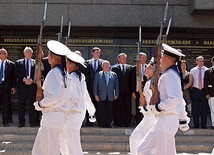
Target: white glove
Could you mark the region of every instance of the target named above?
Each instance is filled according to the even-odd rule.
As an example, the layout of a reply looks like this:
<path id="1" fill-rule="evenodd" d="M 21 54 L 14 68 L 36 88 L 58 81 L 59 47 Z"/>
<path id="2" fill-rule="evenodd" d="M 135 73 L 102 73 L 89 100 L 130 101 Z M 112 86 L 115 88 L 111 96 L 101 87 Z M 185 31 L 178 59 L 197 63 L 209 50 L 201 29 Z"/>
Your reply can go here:
<path id="1" fill-rule="evenodd" d="M 146 114 L 148 112 L 148 108 L 147 110 L 146 106 L 140 106 L 137 108 L 139 108 L 141 113 L 144 114 Z"/>
<path id="2" fill-rule="evenodd" d="M 38 111 L 42 111 L 43 108 L 40 107 L 38 103 L 40 101 L 37 101 L 32 104 L 34 105 L 36 110 Z"/>
<path id="3" fill-rule="evenodd" d="M 96 122 L 96 119 L 94 115 L 89 115 L 89 121 L 93 123 Z"/>
<path id="4" fill-rule="evenodd" d="M 156 107 L 157 106 L 159 105 L 150 105 L 151 111 L 152 113 L 156 115 L 160 113 L 161 112 L 157 110 Z"/>
<path id="5" fill-rule="evenodd" d="M 189 128 L 189 125 L 187 124 L 179 124 L 179 129 L 184 132 L 185 130 L 186 132 Z"/>
<path id="6" fill-rule="evenodd" d="M 180 122 L 181 124 L 179 124 L 179 129 L 184 132 L 185 130 L 186 132 L 189 128 L 189 125 L 188 125 L 190 121 L 190 118 L 188 117 L 187 116 L 186 120 L 180 120 Z M 183 124 L 184 123 L 181 123 L 182 122 L 184 122 L 185 121 L 187 122 Z"/>

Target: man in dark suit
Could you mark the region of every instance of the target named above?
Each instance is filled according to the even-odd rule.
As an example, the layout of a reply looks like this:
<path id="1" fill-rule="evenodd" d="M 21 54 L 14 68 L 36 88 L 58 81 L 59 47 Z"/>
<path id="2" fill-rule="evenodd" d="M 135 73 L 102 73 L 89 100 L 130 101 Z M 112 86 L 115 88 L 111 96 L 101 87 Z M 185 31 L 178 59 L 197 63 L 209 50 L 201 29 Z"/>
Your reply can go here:
<path id="1" fill-rule="evenodd" d="M 117 57 L 119 60 L 120 64 L 116 67 L 112 68 L 112 71 L 116 73 L 118 77 L 119 83 L 119 97 L 117 101 L 116 103 L 115 101 L 113 108 L 114 122 L 114 126 L 123 126 L 127 127 L 130 126 L 131 118 L 131 72 L 132 66 L 127 64 L 126 63 L 126 59 L 127 55 L 124 53 L 120 53 Z"/>
<path id="2" fill-rule="evenodd" d="M 111 71 L 110 70 L 110 65 L 109 61 L 104 60 L 102 64 L 103 71 L 101 71 L 95 74 L 94 87 L 94 92 L 95 100 L 98 102 L 97 107 L 97 115 L 98 125 L 101 127 L 106 127 L 110 128 L 112 127 L 111 124 L 113 116 L 112 107 L 114 100 L 118 98 L 119 94 L 119 84 L 117 76 L 117 74 Z"/>
<path id="3" fill-rule="evenodd" d="M 15 66 L 13 62 L 7 59 L 8 55 L 7 51 L 4 48 L 0 49 L 0 102 L 2 106 L 2 120 L 4 127 L 9 127 L 9 118 L 11 122 L 12 120 L 12 111 L 11 98 L 11 94 L 14 94 L 16 91 L 15 86 L 16 82 L 15 73 Z"/>
<path id="4" fill-rule="evenodd" d="M 207 70 L 205 71 L 204 82 L 204 89 L 206 97 L 208 100 L 209 108 L 210 106 L 211 120 L 212 124 L 211 129 L 214 129 L 214 55 L 211 59 L 212 67 L 211 67 Z"/>
<path id="5" fill-rule="evenodd" d="M 38 111 L 36 111 L 33 105 L 34 101 L 35 103 L 36 91 L 37 87 L 35 83 L 33 82 L 34 80 L 35 69 L 36 63 L 34 59 L 30 59 L 32 58 L 33 51 L 32 48 L 26 46 L 23 52 L 25 57 L 24 59 L 17 60 L 15 64 L 15 73 L 18 83 L 17 81 L 18 100 L 18 113 L 19 123 L 18 127 L 24 127 L 25 125 L 25 105 L 28 98 L 29 110 L 29 122 L 31 127 L 35 127 L 39 125 L 39 115 Z"/>
<path id="6" fill-rule="evenodd" d="M 92 50 L 92 57 L 93 55 L 92 59 L 86 60 L 85 64 L 87 67 L 85 71 L 82 72 L 85 74 L 86 78 L 86 82 L 88 91 L 92 101 L 95 107 L 96 110 L 97 106 L 97 101 L 95 100 L 93 91 L 94 83 L 95 74 L 100 71 L 102 70 L 102 61 L 104 60 L 100 59 L 100 57 L 101 49 L 97 47 L 94 47 Z M 89 126 L 93 126 L 93 123 L 90 122 L 88 118 L 88 112 L 86 115 L 86 124 L 84 125 Z"/>
<path id="7" fill-rule="evenodd" d="M 139 81 L 137 80 L 138 72 L 136 68 L 137 68 L 136 65 L 132 68 L 132 96 L 135 100 L 135 104 L 136 110 L 135 108 L 136 113 L 135 117 L 136 123 L 137 126 L 141 121 L 143 117 L 143 116 L 139 109 L 139 102 L 140 96 L 138 88 L 138 83 Z M 145 53 L 141 52 L 140 54 L 139 52 L 139 60 L 140 66 L 142 77 L 142 91 L 147 80 L 146 76 L 144 74 L 146 66 L 147 55 Z"/>
<path id="8" fill-rule="evenodd" d="M 42 60 L 43 66 L 44 66 L 44 70 L 42 72 L 43 77 L 44 75 L 44 80 L 45 78 L 50 70 L 51 70 L 51 66 L 48 61 L 48 57 L 44 57 Z"/>

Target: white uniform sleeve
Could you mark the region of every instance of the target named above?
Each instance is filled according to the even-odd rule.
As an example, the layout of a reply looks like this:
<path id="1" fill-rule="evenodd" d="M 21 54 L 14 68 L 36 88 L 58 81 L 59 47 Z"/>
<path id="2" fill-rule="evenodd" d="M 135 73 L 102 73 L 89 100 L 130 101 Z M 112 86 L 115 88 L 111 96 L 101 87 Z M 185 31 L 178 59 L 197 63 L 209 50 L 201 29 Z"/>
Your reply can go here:
<path id="1" fill-rule="evenodd" d="M 85 94 L 86 110 L 87 109 L 89 114 L 92 115 L 94 115 L 96 110 L 95 109 L 94 104 L 92 102 L 87 89 L 85 81 L 84 82 L 84 89 L 85 91 L 84 90 Z"/>
<path id="2" fill-rule="evenodd" d="M 146 104 L 147 105 L 151 104 L 150 103 L 150 101 L 152 94 L 152 90 L 150 88 L 151 80 L 148 80 L 145 85 L 144 89 L 144 93 Z"/>
<path id="3" fill-rule="evenodd" d="M 165 93 L 159 93 L 163 95 L 164 96 L 160 96 L 160 99 L 162 99 L 159 105 L 160 109 L 162 109 L 166 111 L 170 111 L 171 110 L 176 109 L 177 104 L 181 103 L 183 99 L 181 88 L 181 85 L 180 80 L 178 76 L 175 72 L 171 71 L 169 71 L 169 73 L 164 75 L 164 76 L 161 80 L 159 84 L 160 84 L 159 91 L 163 91 Z"/>
<path id="4" fill-rule="evenodd" d="M 40 102 L 41 105 L 45 107 L 50 107 L 48 106 L 54 105 L 59 102 L 62 98 L 62 89 L 66 89 L 64 87 L 63 78 L 60 73 L 60 72 L 55 70 L 51 70 L 47 76 L 44 82 L 44 88 L 43 86 L 44 92 L 44 97 Z"/>

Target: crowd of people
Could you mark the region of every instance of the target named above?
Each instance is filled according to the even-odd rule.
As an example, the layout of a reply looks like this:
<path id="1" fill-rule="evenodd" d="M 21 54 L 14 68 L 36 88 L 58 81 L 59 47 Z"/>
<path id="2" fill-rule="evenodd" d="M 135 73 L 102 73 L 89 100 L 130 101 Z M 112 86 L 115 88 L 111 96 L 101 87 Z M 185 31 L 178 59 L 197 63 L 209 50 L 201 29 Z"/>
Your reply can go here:
<path id="1" fill-rule="evenodd" d="M 96 110 L 95 116 L 96 114 L 97 122 L 99 127 L 128 127 L 133 124 L 136 126 L 140 123 L 144 115 L 139 109 L 139 105 L 140 95 L 139 90 L 138 70 L 136 65 L 132 65 L 126 63 L 127 55 L 124 53 L 120 53 L 117 57 L 117 63 L 111 66 L 109 61 L 100 58 L 101 53 L 101 49 L 95 46 L 92 50 L 92 58 L 84 62 L 85 67 L 80 67 L 81 71 L 85 77 L 86 84 L 89 95 Z M 35 74 L 36 62 L 32 57 L 33 55 L 33 51 L 31 47 L 27 47 L 23 50 L 24 58 L 16 61 L 15 63 L 7 59 L 8 55 L 7 50 L 3 48 L 0 51 L 0 78 L 0 90 L 1 92 L 0 99 L 2 110 L 2 120 L 3 126 L 7 127 L 13 122 L 12 115 L 11 94 L 18 93 L 18 117 L 19 123 L 18 127 L 25 127 L 25 119 L 26 103 L 28 103 L 29 115 L 29 122 L 31 127 L 36 127 L 40 125 L 40 113 L 34 109 L 33 103 L 35 102 L 36 92 Z M 183 87 L 183 97 L 186 103 L 186 110 L 188 113 L 192 112 L 194 128 L 207 128 L 207 115 L 209 108 L 210 110 L 212 123 L 211 128 L 214 129 L 214 108 L 213 104 L 214 90 L 213 74 L 214 58 L 211 58 L 212 67 L 208 68 L 204 66 L 204 59 L 202 55 L 196 58 L 197 66 L 187 71 L 187 64 L 186 60 L 181 60 L 181 67 Z M 142 78 L 142 91 L 148 78 L 145 75 L 147 56 L 145 53 L 141 52 L 139 55 L 139 61 Z M 52 66 L 48 63 L 48 56 L 43 59 L 43 75 L 45 78 Z M 87 111 L 86 113 L 85 126 L 94 126 L 94 123 L 89 121 L 93 114 L 91 114 Z M 75 51 L 75 53 L 81 55 L 81 51 Z M 134 99 L 134 106 L 132 106 L 132 99 Z M 201 124 L 199 120 L 201 113 Z M 178 49 L 181 54 L 183 52 Z M 135 64 L 137 60 L 135 59 Z"/>
<path id="2" fill-rule="evenodd" d="M 0 100 L 2 108 L 2 124 L 7 128 L 12 121 L 12 115 L 11 94 L 18 93 L 18 117 L 19 123 L 18 127 L 25 127 L 25 119 L 26 103 L 28 103 L 29 109 L 29 122 L 31 127 L 41 126 L 37 134 L 33 148 L 32 154 L 58 154 L 60 150 L 63 155 L 76 154 L 82 154 L 82 150 L 80 140 L 80 129 L 82 125 L 89 126 L 93 126 L 96 120 L 99 127 L 103 128 L 122 127 L 130 127 L 132 118 L 132 98 L 134 99 L 135 109 L 135 125 L 137 126 L 130 137 L 130 149 L 132 154 L 154 154 L 154 152 L 161 154 L 175 154 L 175 141 L 174 137 L 179 127 L 183 132 L 189 129 L 188 123 L 190 121 L 187 115 L 191 104 L 194 128 L 207 128 L 207 110 L 210 109 L 212 123 L 211 128 L 214 130 L 214 57 L 211 58 L 212 67 L 208 68 L 204 66 L 204 57 L 199 55 L 196 59 L 197 66 L 188 71 L 186 61 L 181 59 L 184 55 L 182 54 L 181 50 L 175 49 L 165 44 L 162 45 L 161 72 L 158 83 L 159 101 L 156 105 L 150 105 L 150 99 L 152 96 L 151 84 L 155 66 L 152 58 L 146 65 L 147 56 L 144 52 L 139 53 L 138 58 L 133 61 L 137 64 L 133 66 L 126 63 L 127 57 L 126 53 L 120 53 L 117 57 L 117 63 L 111 66 L 109 61 L 100 59 L 101 49 L 97 47 L 92 48 L 92 58 L 85 61 L 80 51 L 71 52 L 69 48 L 59 42 L 51 40 L 47 44 L 49 50 L 48 57 L 43 58 L 42 72 L 44 77 L 43 86 L 43 99 L 36 102 L 36 94 L 37 86 L 35 82 L 35 71 L 37 67 L 36 60 L 32 59 L 33 51 L 31 47 L 27 47 L 23 50 L 24 58 L 16 61 L 15 63 L 7 59 L 8 55 L 6 48 L 0 49 Z M 145 105 L 141 105 L 142 97 L 142 89 L 144 94 Z"/>

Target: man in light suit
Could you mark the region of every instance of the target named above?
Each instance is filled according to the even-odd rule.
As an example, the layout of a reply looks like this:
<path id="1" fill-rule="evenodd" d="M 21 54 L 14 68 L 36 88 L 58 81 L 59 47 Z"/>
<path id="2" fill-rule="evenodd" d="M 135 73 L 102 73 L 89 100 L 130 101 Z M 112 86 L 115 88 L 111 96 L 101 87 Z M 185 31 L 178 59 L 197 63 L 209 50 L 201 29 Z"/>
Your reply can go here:
<path id="1" fill-rule="evenodd" d="M 12 121 L 12 111 L 11 98 L 11 94 L 14 94 L 16 91 L 15 86 L 16 82 L 15 73 L 14 75 L 15 70 L 15 66 L 13 62 L 7 59 L 8 55 L 8 52 L 3 48 L 1 49 L 0 50 L 0 66 L 1 64 L 0 71 L 0 101 L 2 108 L 2 120 L 4 127 L 8 127 L 9 126 L 9 122 Z"/>
<path id="2" fill-rule="evenodd" d="M 119 84 L 117 76 L 117 74 L 111 71 L 110 70 L 110 65 L 109 61 L 104 60 L 102 63 L 102 65 L 103 71 L 96 73 L 94 83 L 94 95 L 97 102 L 98 102 L 97 107 L 97 115 L 98 125 L 101 127 L 106 127 L 110 128 L 112 127 L 111 124 L 113 117 L 112 105 L 115 99 L 117 99 L 119 95 Z"/>
<path id="3" fill-rule="evenodd" d="M 33 51 L 31 47 L 25 47 L 24 51 L 23 51 L 25 58 L 23 59 L 17 60 L 15 64 L 15 73 L 18 83 L 17 81 L 18 100 L 18 113 L 19 123 L 18 127 L 24 127 L 25 125 L 25 104 L 28 98 L 29 108 L 29 122 L 31 127 L 34 127 L 39 126 L 39 115 L 38 111 L 36 111 L 33 105 L 34 101 L 35 103 L 36 92 L 37 88 L 36 83 L 32 82 L 34 81 L 34 76 L 36 63 L 34 59 L 30 59 L 32 58 Z"/>
<path id="4" fill-rule="evenodd" d="M 86 60 L 85 64 L 87 68 L 82 72 L 85 74 L 86 78 L 86 82 L 88 91 L 92 101 L 95 107 L 96 110 L 97 106 L 97 101 L 95 100 L 93 91 L 94 83 L 95 74 L 100 71 L 102 70 L 102 61 L 104 60 L 100 59 L 100 57 L 101 49 L 97 47 L 94 47 L 92 50 L 92 56 L 94 57 L 90 58 L 92 59 Z M 88 118 L 89 118 L 88 112 L 86 115 L 86 124 L 84 125 L 89 126 L 93 126 L 93 123 L 90 122 Z"/>
<path id="5" fill-rule="evenodd" d="M 208 103 L 210 107 L 211 119 L 212 124 L 211 129 L 214 129 L 214 55 L 211 59 L 212 67 L 211 67 L 207 70 L 205 71 L 204 82 L 204 89 L 207 100 L 208 98 Z"/>

